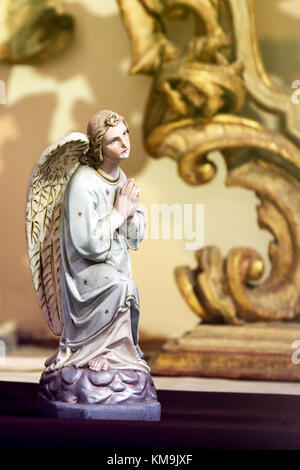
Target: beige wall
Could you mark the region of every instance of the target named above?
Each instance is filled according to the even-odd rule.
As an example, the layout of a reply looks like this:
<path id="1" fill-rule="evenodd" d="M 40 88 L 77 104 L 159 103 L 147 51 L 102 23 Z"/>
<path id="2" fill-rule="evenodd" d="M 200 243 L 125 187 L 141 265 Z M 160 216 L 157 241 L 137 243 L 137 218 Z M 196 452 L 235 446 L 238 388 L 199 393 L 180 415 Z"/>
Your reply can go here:
<path id="1" fill-rule="evenodd" d="M 222 159 L 217 153 L 212 157 L 218 167 L 217 177 L 207 187 L 191 188 L 177 176 L 177 168 L 171 160 L 164 159 L 156 161 L 148 157 L 143 147 L 141 131 L 142 117 L 151 82 L 149 77 L 130 77 L 127 73 L 130 61 L 128 37 L 121 22 L 115 0 L 68 0 L 68 11 L 77 18 L 77 30 L 75 43 L 63 56 L 41 66 L 0 66 L 0 79 L 7 81 L 7 105 L 0 105 L 0 203 L 1 225 L 0 268 L 0 320 L 15 318 L 25 335 L 47 335 L 48 331 L 36 302 L 27 260 L 24 232 L 24 200 L 29 173 L 38 155 L 54 140 L 71 131 L 83 131 L 90 116 L 99 108 L 110 108 L 126 116 L 131 128 L 132 150 L 130 158 L 123 167 L 128 176 L 134 177 L 141 191 L 141 202 L 150 209 L 150 203 L 205 203 L 205 244 L 219 244 L 224 255 L 233 246 L 253 246 L 266 258 L 267 248 L 271 235 L 257 228 L 255 207 L 257 202 L 254 194 L 243 189 L 224 187 L 225 167 Z M 185 240 L 156 240 L 146 239 L 138 252 L 132 254 L 134 278 L 139 287 L 142 307 L 140 327 L 142 334 L 153 335 L 176 336 L 193 327 L 198 322 L 181 297 L 173 280 L 173 271 L 176 266 L 184 264 L 194 266 L 193 252 L 185 250 Z M 255 0 L 256 15 L 263 56 L 269 72 L 274 76 L 281 77 L 289 88 L 292 81 L 300 78 L 300 6 L 298 0 Z"/>

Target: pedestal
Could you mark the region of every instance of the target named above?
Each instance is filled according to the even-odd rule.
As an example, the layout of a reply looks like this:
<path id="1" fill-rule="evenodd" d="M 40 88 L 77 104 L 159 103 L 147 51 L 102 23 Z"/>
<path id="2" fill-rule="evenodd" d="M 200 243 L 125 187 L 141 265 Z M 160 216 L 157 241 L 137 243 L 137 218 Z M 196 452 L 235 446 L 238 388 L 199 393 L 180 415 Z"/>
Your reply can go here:
<path id="1" fill-rule="evenodd" d="M 300 323 L 291 323 L 275 322 L 273 323 L 262 323 L 248 324 L 244 326 L 214 325 L 200 324 L 192 331 L 180 338 L 167 342 L 159 353 L 149 362 L 152 374 L 165 375 L 176 375 L 217 377 L 234 378 L 248 378 L 268 380 L 300 381 Z M 299 346 L 292 344 L 299 339 Z M 299 354 L 296 352 L 299 347 Z"/>
<path id="2" fill-rule="evenodd" d="M 119 420 L 160 421 L 161 407 L 158 401 L 155 387 L 151 375 L 141 370 L 117 369 L 96 372 L 86 368 L 77 368 L 73 366 L 69 366 L 53 371 L 44 371 L 40 379 L 39 400 L 40 411 L 42 416 L 60 418 Z"/>

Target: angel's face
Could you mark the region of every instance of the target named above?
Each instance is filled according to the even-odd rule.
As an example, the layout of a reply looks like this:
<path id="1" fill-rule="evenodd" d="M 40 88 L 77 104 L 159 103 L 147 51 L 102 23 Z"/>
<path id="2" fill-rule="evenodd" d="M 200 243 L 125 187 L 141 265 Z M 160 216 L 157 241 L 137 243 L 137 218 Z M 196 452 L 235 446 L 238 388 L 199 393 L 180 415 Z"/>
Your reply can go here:
<path id="1" fill-rule="evenodd" d="M 109 127 L 103 138 L 102 143 L 102 154 L 104 159 L 108 159 L 114 162 L 120 162 L 125 159 L 129 158 L 130 148 L 130 142 L 128 129 L 124 123 L 120 122 L 114 127 Z"/>

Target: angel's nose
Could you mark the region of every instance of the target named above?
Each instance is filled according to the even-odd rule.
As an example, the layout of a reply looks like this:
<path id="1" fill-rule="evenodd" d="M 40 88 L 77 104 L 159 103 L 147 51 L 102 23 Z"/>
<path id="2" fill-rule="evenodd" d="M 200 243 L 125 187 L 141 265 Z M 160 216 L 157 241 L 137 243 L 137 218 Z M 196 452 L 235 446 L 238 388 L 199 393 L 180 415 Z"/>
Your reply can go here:
<path id="1" fill-rule="evenodd" d="M 121 142 L 121 144 L 123 148 L 127 147 L 126 143 L 124 139 L 122 139 Z"/>

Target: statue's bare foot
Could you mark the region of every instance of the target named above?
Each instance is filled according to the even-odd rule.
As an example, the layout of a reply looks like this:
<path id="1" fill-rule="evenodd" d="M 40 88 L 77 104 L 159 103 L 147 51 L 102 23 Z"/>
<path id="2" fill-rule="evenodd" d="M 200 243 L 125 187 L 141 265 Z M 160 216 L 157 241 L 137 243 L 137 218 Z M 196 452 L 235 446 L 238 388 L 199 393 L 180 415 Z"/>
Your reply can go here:
<path id="1" fill-rule="evenodd" d="M 108 361 L 104 358 L 96 358 L 89 361 L 88 365 L 90 369 L 95 371 L 108 370 L 109 366 L 109 365 Z"/>

